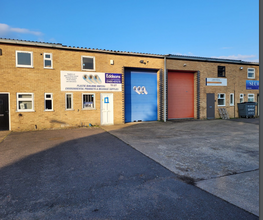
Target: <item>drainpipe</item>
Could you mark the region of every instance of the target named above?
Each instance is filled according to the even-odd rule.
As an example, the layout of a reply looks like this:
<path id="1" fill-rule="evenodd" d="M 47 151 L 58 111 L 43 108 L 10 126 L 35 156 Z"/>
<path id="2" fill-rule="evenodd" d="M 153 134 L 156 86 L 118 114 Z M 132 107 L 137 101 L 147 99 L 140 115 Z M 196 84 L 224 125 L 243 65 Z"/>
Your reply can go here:
<path id="1" fill-rule="evenodd" d="M 164 100 L 164 115 L 163 113 L 164 117 L 164 122 L 166 122 L 166 114 L 167 108 L 166 110 L 167 104 L 166 106 L 167 100 L 166 101 L 167 93 L 166 95 L 167 90 L 166 86 L 167 78 L 167 72 L 166 59 L 167 55 L 164 55 L 164 81 L 163 92 L 164 98 L 163 96 Z"/>

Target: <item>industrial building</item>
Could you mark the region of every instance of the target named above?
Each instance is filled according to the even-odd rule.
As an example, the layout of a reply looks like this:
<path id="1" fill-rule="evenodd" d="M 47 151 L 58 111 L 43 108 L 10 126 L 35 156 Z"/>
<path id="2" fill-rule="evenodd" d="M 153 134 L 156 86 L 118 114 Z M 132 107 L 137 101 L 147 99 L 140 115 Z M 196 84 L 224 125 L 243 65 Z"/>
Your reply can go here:
<path id="1" fill-rule="evenodd" d="M 259 102 L 259 64 L 246 61 L 175 55 L 150 54 L 87 48 L 72 47 L 59 44 L 6 39 L 0 39 L 0 129 L 18 131 L 41 129 L 51 129 L 80 126 L 121 124 L 130 122 L 181 119 L 187 118 L 202 119 L 219 119 L 218 108 L 225 108 L 231 118 L 238 117 L 237 103 L 250 101 Z"/>

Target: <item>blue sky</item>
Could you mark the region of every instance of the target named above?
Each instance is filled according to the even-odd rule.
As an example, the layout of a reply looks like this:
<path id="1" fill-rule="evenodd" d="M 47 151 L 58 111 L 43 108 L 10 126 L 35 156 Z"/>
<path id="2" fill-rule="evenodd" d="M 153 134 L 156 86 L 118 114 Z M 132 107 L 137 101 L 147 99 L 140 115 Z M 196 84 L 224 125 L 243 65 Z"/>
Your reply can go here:
<path id="1" fill-rule="evenodd" d="M 86 0 L 63 1 L 39 0 L 27 0 L 23 1 L 3 0 L 1 4 L 0 23 L 0 37 L 36 41 L 59 43 L 70 46 L 137 52 L 160 54 L 177 54 L 193 56 L 212 57 L 258 62 L 259 56 L 259 0 L 253 0 L 161 0 L 98 0 L 94 1 Z"/>

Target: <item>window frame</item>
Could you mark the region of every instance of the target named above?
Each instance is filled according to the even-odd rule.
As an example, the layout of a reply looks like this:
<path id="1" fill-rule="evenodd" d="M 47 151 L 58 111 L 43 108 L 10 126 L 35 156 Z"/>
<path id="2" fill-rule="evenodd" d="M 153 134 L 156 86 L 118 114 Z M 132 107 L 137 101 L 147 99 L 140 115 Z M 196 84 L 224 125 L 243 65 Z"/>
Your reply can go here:
<path id="1" fill-rule="evenodd" d="M 217 105 L 220 106 L 226 106 L 226 98 L 225 93 L 218 93 L 217 100 Z M 218 96 L 219 98 L 219 95 L 224 95 L 224 100 L 223 98 L 224 102 L 224 105 L 219 105 L 218 100 L 219 100 Z M 221 97 L 220 99 L 222 99 Z"/>
<path id="2" fill-rule="evenodd" d="M 242 93 L 240 93 L 240 94 L 239 98 L 240 97 L 239 101 L 241 102 L 240 103 L 244 103 L 244 94 Z M 242 102 L 240 101 L 241 97 L 242 98 Z M 242 97 L 241 96 L 242 94 Z"/>
<path id="3" fill-rule="evenodd" d="M 36 111 L 34 109 L 34 93 L 17 93 L 17 112 L 32 112 Z M 32 101 L 32 109 L 19 109 L 19 101 Z M 31 96 L 31 98 L 19 98 L 19 95 L 27 95 L 30 94 Z"/>
<path id="4" fill-rule="evenodd" d="M 74 110 L 73 107 L 73 93 L 65 93 L 65 110 Z M 67 108 L 67 95 L 71 95 L 71 108 Z"/>
<path id="5" fill-rule="evenodd" d="M 16 67 L 29 68 L 33 68 L 33 52 L 31 51 L 17 51 L 16 49 Z M 30 65 L 26 65 L 18 64 L 18 53 L 27 53 L 31 55 L 30 59 L 31 63 Z"/>
<path id="6" fill-rule="evenodd" d="M 255 79 L 255 68 L 247 68 L 247 78 L 250 79 Z M 249 75 L 249 69 L 253 69 L 254 71 L 254 76 L 253 77 L 249 77 L 248 73 Z"/>
<path id="7" fill-rule="evenodd" d="M 217 73 L 217 77 L 226 77 L 226 66 L 218 66 L 217 69 L 218 69 Z M 223 76 L 219 76 L 219 70 L 220 68 L 223 69 Z"/>
<path id="8" fill-rule="evenodd" d="M 96 67 L 95 69 L 95 57 L 93 56 L 86 56 L 82 55 L 81 58 L 81 70 L 86 71 L 95 71 Z M 93 69 L 84 69 L 83 66 L 83 58 L 92 58 L 93 60 Z"/>
<path id="9" fill-rule="evenodd" d="M 230 106 L 234 106 L 235 105 L 234 94 L 235 93 L 230 93 L 229 99 L 230 98 L 229 102 Z M 231 96 L 233 96 L 232 100 L 233 102 L 231 104 Z"/>
<path id="10" fill-rule="evenodd" d="M 45 69 L 53 69 L 53 57 L 52 53 L 43 53 L 44 57 L 43 58 L 43 64 Z M 47 67 L 45 66 L 45 62 L 46 60 L 50 60 L 51 62 L 51 67 Z M 46 58 L 45 55 L 50 55 L 50 58 Z"/>
<path id="11" fill-rule="evenodd" d="M 44 111 L 54 111 L 53 106 L 53 93 L 44 93 Z M 47 109 L 46 106 L 46 100 L 51 100 L 52 109 Z M 46 98 L 46 95 L 51 95 L 51 98 Z"/>
<path id="12" fill-rule="evenodd" d="M 95 97 L 96 99 L 95 93 L 82 93 L 82 106 L 82 110 L 96 110 L 96 100 Z M 84 105 L 83 101 L 84 101 L 83 97 L 85 96 L 83 95 L 93 95 L 93 103 L 94 107 L 93 108 L 91 107 L 84 108 L 84 107 L 83 104 Z"/>
<path id="13" fill-rule="evenodd" d="M 248 94 L 248 102 L 254 102 L 255 98 L 255 95 L 250 93 L 251 94 Z M 253 97 L 253 101 L 249 101 L 250 96 L 249 98 L 249 96 L 252 95 Z"/>

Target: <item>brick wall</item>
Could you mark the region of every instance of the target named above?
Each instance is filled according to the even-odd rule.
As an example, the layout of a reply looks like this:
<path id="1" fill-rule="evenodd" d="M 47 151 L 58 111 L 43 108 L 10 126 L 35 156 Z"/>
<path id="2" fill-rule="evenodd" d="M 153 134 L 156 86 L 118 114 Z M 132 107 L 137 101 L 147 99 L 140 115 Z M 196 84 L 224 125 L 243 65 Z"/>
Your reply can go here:
<path id="1" fill-rule="evenodd" d="M 100 92 L 95 92 L 95 98 L 96 110 L 82 110 L 82 92 L 67 92 L 61 91 L 60 78 L 60 71 L 81 71 L 81 56 L 95 56 L 96 72 L 119 73 L 124 74 L 124 67 L 159 69 L 163 68 L 163 58 L 143 57 L 144 61 L 149 61 L 145 64 L 140 62 L 142 57 L 129 55 L 121 55 L 93 52 L 79 51 L 75 50 L 51 48 L 32 46 L 15 45 L 7 44 L 0 44 L 3 53 L 0 57 L 0 67 L 1 83 L 0 92 L 10 92 L 10 105 L 11 129 L 15 131 L 31 130 L 38 129 L 46 129 L 73 126 L 89 125 L 89 123 L 96 125 L 100 125 Z M 123 80 L 122 92 L 113 92 L 114 106 L 114 124 L 119 124 L 124 123 L 124 75 Z M 17 112 L 16 93 L 34 93 L 34 112 Z M 16 50 L 27 51 L 33 52 L 33 68 L 28 68 L 16 67 Z M 44 93 L 53 93 L 53 111 L 44 111 Z M 53 57 L 53 69 L 44 69 L 43 64 L 43 53 L 52 53 Z M 65 110 L 65 93 L 73 93 L 73 106 L 74 110 Z M 110 65 L 110 60 L 114 60 L 114 65 Z M 158 72 L 158 84 L 159 82 L 159 71 Z"/>
<path id="2" fill-rule="evenodd" d="M 95 56 L 95 72 L 120 73 L 123 75 L 122 92 L 112 92 L 114 97 L 114 124 L 119 124 L 124 123 L 124 76 L 125 68 L 144 68 L 157 70 L 158 85 L 157 89 L 158 93 L 158 120 L 163 120 L 163 75 L 164 61 L 163 57 L 157 57 L 136 55 L 105 53 L 97 51 L 92 52 L 79 49 L 59 48 L 45 47 L 29 45 L 7 44 L 2 43 L 0 47 L 2 50 L 2 56 L 0 56 L 0 92 L 8 92 L 10 95 L 10 105 L 11 129 L 15 131 L 31 130 L 38 129 L 45 129 L 89 125 L 89 123 L 96 125 L 100 125 L 100 92 L 95 92 L 95 98 L 96 110 L 82 110 L 82 91 L 67 92 L 61 91 L 60 75 L 60 71 L 72 71 L 87 72 L 81 70 L 81 56 Z M 215 117 L 219 118 L 217 102 L 217 94 L 222 93 L 226 94 L 226 108 L 230 117 L 238 117 L 237 103 L 239 103 L 239 97 L 240 93 L 245 94 L 245 101 L 247 101 L 248 94 L 254 94 L 255 101 L 257 101 L 258 90 L 246 90 L 247 68 L 256 68 L 256 76 L 254 80 L 259 80 L 259 66 L 255 65 L 223 63 L 183 60 L 167 59 L 167 70 L 194 71 L 194 117 L 198 118 L 197 79 L 197 73 L 200 72 L 200 119 L 206 119 L 206 93 L 215 93 Z M 34 93 L 34 112 L 17 112 L 17 93 Z M 33 68 L 28 68 L 16 67 L 16 50 L 27 51 L 33 52 Z M 226 72 L 227 86 L 206 86 L 206 78 L 217 78 L 217 65 L 226 66 Z M 44 111 L 44 93 L 53 93 L 53 111 Z M 53 57 L 53 69 L 44 69 L 43 62 L 43 57 L 44 53 L 52 53 Z M 73 110 L 65 110 L 65 93 L 73 93 Z M 230 93 L 235 93 L 235 107 L 229 105 Z M 110 65 L 110 60 L 114 60 L 114 65 Z M 244 70 L 239 70 L 242 65 Z M 141 64 L 140 60 L 146 61 Z"/>
<path id="3" fill-rule="evenodd" d="M 207 108 L 206 103 L 206 93 L 214 93 L 216 102 L 215 103 L 215 117 L 220 118 L 218 111 L 217 98 L 218 93 L 224 93 L 226 97 L 225 102 L 225 107 L 228 113 L 231 118 L 238 117 L 238 112 L 237 103 L 239 103 L 240 92 L 246 95 L 244 101 L 247 102 L 247 94 L 254 94 L 254 101 L 257 101 L 257 95 L 259 92 L 259 90 L 246 90 L 246 80 L 250 80 L 247 77 L 247 68 L 255 68 L 255 80 L 259 80 L 259 66 L 255 65 L 251 65 L 223 63 L 210 62 L 194 61 L 183 60 L 167 59 L 167 69 L 171 70 L 194 71 L 197 73 L 197 71 L 200 71 L 200 119 L 207 119 L 206 112 Z M 227 78 L 227 86 L 206 86 L 206 78 L 218 78 L 218 70 L 218 66 L 225 66 L 226 72 L 226 77 L 219 77 L 220 78 Z M 230 93 L 234 93 L 235 106 L 230 106 Z M 195 86 L 196 84 L 197 77 L 196 79 L 197 74 L 195 74 Z M 196 99 L 195 102 L 195 112 L 197 113 L 196 104 Z M 195 87 L 195 100 L 196 98 L 196 89 Z M 243 69 L 239 70 L 242 65 Z M 186 64 L 186 66 L 183 65 Z M 195 114 L 196 119 L 196 113 Z"/>

